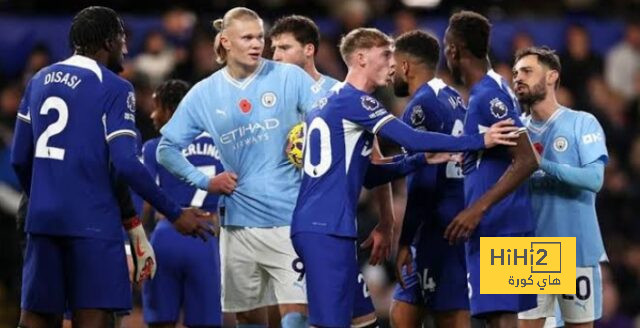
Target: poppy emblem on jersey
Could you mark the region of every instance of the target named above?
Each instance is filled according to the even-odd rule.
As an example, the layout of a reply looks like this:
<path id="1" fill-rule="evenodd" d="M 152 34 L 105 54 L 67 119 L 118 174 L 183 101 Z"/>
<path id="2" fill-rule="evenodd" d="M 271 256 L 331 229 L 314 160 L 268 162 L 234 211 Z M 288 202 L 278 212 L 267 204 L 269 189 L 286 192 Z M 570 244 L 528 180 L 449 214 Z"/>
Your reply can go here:
<path id="1" fill-rule="evenodd" d="M 416 126 L 424 122 L 425 118 L 425 115 L 423 110 L 421 106 L 417 105 L 412 108 L 411 116 L 410 118 L 413 125 Z"/>
<path id="2" fill-rule="evenodd" d="M 252 104 L 246 99 L 242 99 L 239 103 L 239 107 L 242 113 L 248 114 L 251 110 L 252 108 Z"/>
<path id="3" fill-rule="evenodd" d="M 266 92 L 262 95 L 261 100 L 261 102 L 264 107 L 269 108 L 273 107 L 276 104 L 277 98 L 274 92 Z"/>
<path id="4" fill-rule="evenodd" d="M 369 111 L 374 111 L 380 107 L 380 105 L 378 101 L 374 98 L 370 96 L 366 95 L 365 95 L 361 97 L 361 103 L 362 107 Z"/>
<path id="5" fill-rule="evenodd" d="M 508 109 L 506 105 L 499 99 L 495 98 L 490 101 L 490 110 L 493 116 L 499 119 L 500 119 L 504 118 L 507 114 L 508 113 Z"/>
<path id="6" fill-rule="evenodd" d="M 129 92 L 127 98 L 126 103 L 127 101 L 127 107 L 130 112 L 135 113 L 135 96 L 134 92 Z"/>
<path id="7" fill-rule="evenodd" d="M 541 143 L 537 142 L 533 144 L 534 148 L 539 155 L 543 155 L 542 154 L 544 150 L 544 146 Z"/>
<path id="8" fill-rule="evenodd" d="M 559 137 L 555 139 L 553 143 L 553 148 L 558 152 L 565 152 L 568 147 L 568 140 L 564 137 Z"/>

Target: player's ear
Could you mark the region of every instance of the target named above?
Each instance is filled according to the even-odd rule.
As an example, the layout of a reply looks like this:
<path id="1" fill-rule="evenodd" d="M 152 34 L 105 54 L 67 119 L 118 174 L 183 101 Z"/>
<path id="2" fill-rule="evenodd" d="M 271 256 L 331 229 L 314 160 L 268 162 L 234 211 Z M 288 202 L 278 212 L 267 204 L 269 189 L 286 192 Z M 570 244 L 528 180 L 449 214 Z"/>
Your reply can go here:
<path id="1" fill-rule="evenodd" d="M 548 85 L 555 85 L 558 80 L 559 76 L 559 72 L 555 70 L 549 70 L 546 74 L 546 81 Z"/>
<path id="2" fill-rule="evenodd" d="M 367 58 L 366 59 L 366 54 L 365 52 L 361 50 L 357 50 L 355 53 L 354 60 L 355 58 L 355 62 L 358 66 L 362 67 L 366 66 Z"/>
<path id="3" fill-rule="evenodd" d="M 309 43 L 303 47 L 303 52 L 305 56 L 310 57 L 314 55 L 315 51 L 315 47 L 313 44 Z"/>
<path id="4" fill-rule="evenodd" d="M 230 41 L 226 34 L 227 33 L 224 33 L 220 32 L 220 44 L 227 52 L 229 51 L 231 46 Z"/>

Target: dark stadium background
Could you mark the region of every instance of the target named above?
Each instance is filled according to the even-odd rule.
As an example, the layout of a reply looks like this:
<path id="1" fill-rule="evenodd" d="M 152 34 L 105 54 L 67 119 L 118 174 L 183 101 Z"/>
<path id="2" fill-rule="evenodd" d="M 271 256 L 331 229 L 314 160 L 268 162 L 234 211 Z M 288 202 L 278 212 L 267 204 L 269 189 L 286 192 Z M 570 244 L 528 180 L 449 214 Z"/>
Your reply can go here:
<path id="1" fill-rule="evenodd" d="M 640 194 L 640 0 L 559 0 L 555 1 L 499 0 L 480 1 L 412 0 L 339 0 L 185 1 L 94 1 L 0 0 L 0 327 L 15 327 L 18 312 L 21 233 L 16 230 L 15 214 L 19 197 L 18 183 L 9 164 L 9 151 L 17 109 L 25 83 L 40 68 L 70 55 L 66 38 L 73 13 L 89 5 L 107 5 L 117 10 L 125 20 L 130 50 L 124 76 L 135 85 L 137 100 L 137 120 L 144 139 L 156 136 L 149 119 L 152 89 L 163 79 L 173 77 L 195 82 L 219 68 L 215 63 L 212 48 L 213 33 L 209 22 L 231 7 L 242 5 L 256 10 L 265 20 L 267 26 L 280 16 L 293 13 L 308 15 L 317 22 L 324 37 L 316 60 L 320 71 L 338 78 L 343 78 L 346 70 L 337 53 L 336 42 L 343 33 L 358 26 L 373 26 L 393 35 L 415 28 L 426 28 L 441 38 L 450 14 L 460 9 L 473 9 L 487 15 L 493 23 L 491 53 L 494 68 L 509 80 L 514 50 L 530 45 L 549 45 L 560 54 L 563 67 L 559 100 L 563 105 L 593 113 L 605 128 L 610 157 L 606 171 L 604 187 L 598 196 L 597 207 L 601 229 L 610 260 L 603 268 L 604 294 L 603 319 L 596 323 L 596 327 L 634 327 L 640 327 Z M 395 280 L 391 265 L 363 268 L 381 318 L 387 316 L 391 290 Z M 363 193 L 360 206 L 359 225 L 361 236 L 366 236 L 376 222 L 377 210 L 367 193 Z M 379 90 L 378 95 L 397 116 L 401 113 L 405 99 L 394 99 L 389 90 Z M 405 197 L 403 182 L 394 183 L 394 205 L 397 219 L 403 216 Z M 126 323 L 128 328 L 142 325 L 138 309 Z M 386 155 L 399 151 L 394 146 L 382 143 Z M 407 7 L 410 2 L 427 4 L 431 7 Z M 440 76 L 450 82 L 446 68 L 442 67 Z M 368 255 L 363 252 L 361 259 L 364 265 Z"/>

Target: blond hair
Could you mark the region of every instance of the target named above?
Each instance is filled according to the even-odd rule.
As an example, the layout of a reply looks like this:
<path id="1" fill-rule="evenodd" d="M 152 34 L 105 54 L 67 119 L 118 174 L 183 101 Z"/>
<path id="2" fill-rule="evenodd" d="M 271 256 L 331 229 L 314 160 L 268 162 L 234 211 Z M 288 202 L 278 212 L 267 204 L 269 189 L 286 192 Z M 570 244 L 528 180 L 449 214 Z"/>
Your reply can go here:
<path id="1" fill-rule="evenodd" d="M 231 23 L 233 20 L 244 19 L 253 19 L 257 20 L 262 21 L 259 15 L 254 11 L 245 7 L 236 7 L 226 12 L 223 18 L 216 19 L 212 23 L 214 29 L 218 31 L 214 43 L 214 49 L 216 56 L 216 61 L 222 65 L 226 63 L 227 57 L 227 51 L 221 44 L 221 35 L 224 31 Z"/>
<path id="2" fill-rule="evenodd" d="M 348 64 L 350 57 L 356 50 L 363 49 L 370 49 L 376 47 L 384 47 L 393 44 L 393 39 L 379 30 L 374 28 L 358 28 L 351 31 L 340 40 L 339 47 L 340 53 L 344 62 Z"/>

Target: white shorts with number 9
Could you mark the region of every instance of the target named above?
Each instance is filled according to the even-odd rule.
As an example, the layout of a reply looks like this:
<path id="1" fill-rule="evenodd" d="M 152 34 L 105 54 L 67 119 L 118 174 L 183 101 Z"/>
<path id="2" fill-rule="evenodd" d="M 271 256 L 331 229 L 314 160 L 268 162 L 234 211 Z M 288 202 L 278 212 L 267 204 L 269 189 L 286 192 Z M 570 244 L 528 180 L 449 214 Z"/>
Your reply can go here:
<path id="1" fill-rule="evenodd" d="M 222 287 L 222 312 L 243 312 L 266 306 L 280 304 L 307 304 L 306 283 L 301 274 L 303 269 L 302 264 L 293 248 L 290 236 L 290 226 L 267 228 L 243 227 L 234 227 L 230 226 L 221 228 L 220 242 Z"/>

